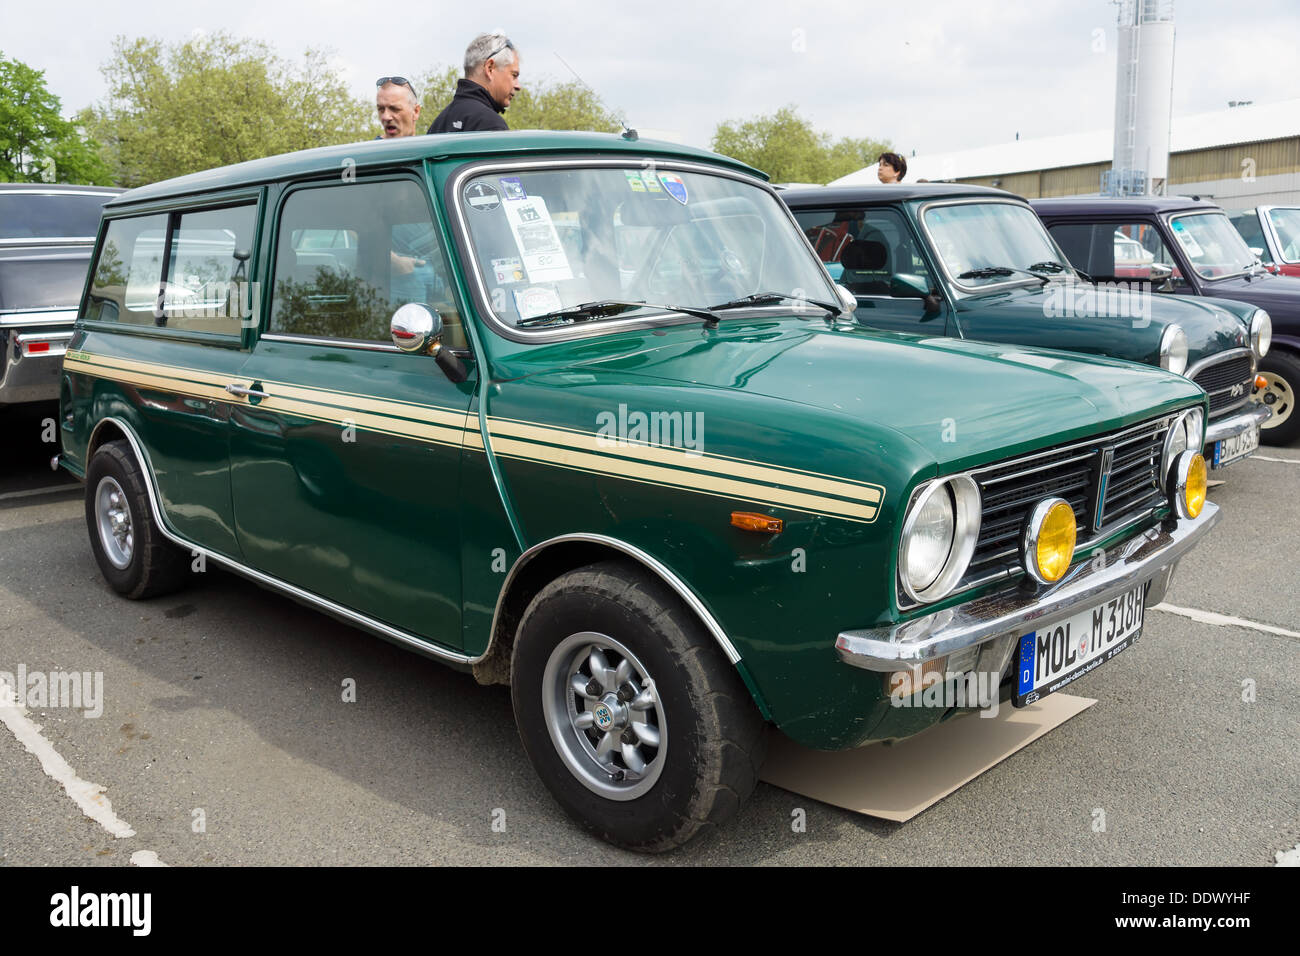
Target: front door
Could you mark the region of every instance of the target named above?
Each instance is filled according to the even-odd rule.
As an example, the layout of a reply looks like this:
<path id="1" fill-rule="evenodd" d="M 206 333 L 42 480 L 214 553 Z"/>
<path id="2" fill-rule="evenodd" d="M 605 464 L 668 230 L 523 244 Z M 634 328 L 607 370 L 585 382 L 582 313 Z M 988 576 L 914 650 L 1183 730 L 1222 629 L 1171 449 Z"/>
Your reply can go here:
<path id="1" fill-rule="evenodd" d="M 392 345 L 388 321 L 398 306 L 417 301 L 439 311 L 447 325 L 444 344 L 462 348 L 464 339 L 442 248 L 422 183 L 413 176 L 393 175 L 290 188 L 277 206 L 269 306 L 263 330 L 240 373 L 240 387 L 248 392 L 233 410 L 231 424 L 232 490 L 237 531 L 246 562 L 252 567 L 370 617 L 452 649 L 460 647 L 459 477 L 461 447 L 475 375 L 454 385 L 430 356 L 402 353 Z"/>

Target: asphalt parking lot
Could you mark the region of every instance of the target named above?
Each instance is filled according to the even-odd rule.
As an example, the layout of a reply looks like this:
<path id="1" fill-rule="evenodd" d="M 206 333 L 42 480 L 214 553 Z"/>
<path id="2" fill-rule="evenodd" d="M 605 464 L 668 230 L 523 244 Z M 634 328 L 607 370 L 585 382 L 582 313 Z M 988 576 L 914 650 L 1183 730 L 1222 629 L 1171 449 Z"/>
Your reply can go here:
<path id="1" fill-rule="evenodd" d="M 0 672 L 101 672 L 102 715 L 69 708 L 29 708 L 27 722 L 0 727 L 0 863 L 11 865 L 120 865 L 158 860 L 169 865 L 566 863 L 1268 865 L 1300 841 L 1300 590 L 1296 586 L 1300 448 L 1262 448 L 1255 458 L 1233 466 L 1211 493 L 1224 515 L 1208 542 L 1183 560 L 1163 609 L 1150 609 L 1138 644 L 1070 689 L 1099 703 L 903 825 L 876 821 L 763 784 L 733 823 L 677 853 L 648 860 L 590 839 L 563 815 L 528 765 L 515 729 L 508 691 L 427 661 L 224 572 L 210 569 L 187 591 L 144 603 L 121 600 L 104 584 L 87 543 L 80 487 L 46 467 L 54 447 L 40 442 L 42 410 L 0 416 L 7 450 L 0 464 Z M 806 811 L 805 833 L 790 826 L 795 809 Z M 355 680 L 356 702 L 342 700 L 346 679 Z M 100 817 L 91 820 L 73 800 L 72 790 Z M 45 743 L 29 750 L 32 723 Z"/>

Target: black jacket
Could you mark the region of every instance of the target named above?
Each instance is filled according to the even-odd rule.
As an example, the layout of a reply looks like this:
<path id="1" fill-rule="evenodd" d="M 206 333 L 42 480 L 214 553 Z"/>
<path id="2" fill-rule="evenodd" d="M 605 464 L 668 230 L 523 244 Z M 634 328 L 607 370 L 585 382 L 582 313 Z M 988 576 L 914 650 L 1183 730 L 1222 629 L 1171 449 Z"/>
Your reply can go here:
<path id="1" fill-rule="evenodd" d="M 495 101 L 483 86 L 464 78 L 458 80 L 454 99 L 436 118 L 428 130 L 429 134 L 492 130 L 508 130 L 508 125 L 500 114 L 505 111 Z"/>

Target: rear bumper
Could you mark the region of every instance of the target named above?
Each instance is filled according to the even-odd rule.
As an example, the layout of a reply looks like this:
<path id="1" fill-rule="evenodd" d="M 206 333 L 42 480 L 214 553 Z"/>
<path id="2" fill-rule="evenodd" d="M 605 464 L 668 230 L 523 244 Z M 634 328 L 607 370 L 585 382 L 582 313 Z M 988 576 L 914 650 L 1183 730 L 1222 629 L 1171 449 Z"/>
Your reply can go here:
<path id="1" fill-rule="evenodd" d="M 834 643 L 839 657 L 846 664 L 878 672 L 899 671 L 1009 635 L 1019 635 L 1054 624 L 1074 614 L 1121 595 L 1142 584 L 1148 584 L 1147 605 L 1151 606 L 1163 599 L 1177 561 L 1203 538 L 1220 518 L 1218 507 L 1208 501 L 1197 519 L 1172 521 L 1110 547 L 1071 569 L 1062 581 L 1050 589 L 1035 591 L 1023 587 L 990 595 L 897 625 L 841 632 Z"/>
<path id="2" fill-rule="evenodd" d="M 76 312 L 49 312 L 45 313 L 7 314 L 0 316 L 0 345 L 3 363 L 0 367 L 0 405 L 57 400 L 59 393 L 59 380 L 63 357 L 73 334 L 72 325 Z"/>

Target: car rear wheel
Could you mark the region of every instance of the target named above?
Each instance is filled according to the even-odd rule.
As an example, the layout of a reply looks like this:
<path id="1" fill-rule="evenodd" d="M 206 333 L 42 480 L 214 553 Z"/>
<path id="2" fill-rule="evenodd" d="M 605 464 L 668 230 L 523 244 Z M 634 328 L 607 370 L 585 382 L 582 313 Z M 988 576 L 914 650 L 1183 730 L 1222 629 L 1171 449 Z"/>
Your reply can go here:
<path id="1" fill-rule="evenodd" d="M 1261 428 L 1260 441 L 1270 445 L 1290 445 L 1300 437 L 1300 410 L 1296 407 L 1300 398 L 1300 358 L 1285 351 L 1275 350 L 1268 354 L 1260 364 L 1260 372 L 1267 384 L 1255 390 L 1253 398 L 1271 408 L 1273 415 Z"/>
<path id="2" fill-rule="evenodd" d="M 152 597 L 176 590 L 185 583 L 188 571 L 188 555 L 164 538 L 151 513 L 145 479 L 127 443 L 121 440 L 107 443 L 97 449 L 86 472 L 85 514 L 93 552 L 102 574 L 116 592 L 132 599 Z"/>
<path id="3" fill-rule="evenodd" d="M 732 817 L 755 787 L 766 743 L 766 726 L 738 674 L 679 598 L 660 582 L 621 562 L 606 562 L 566 573 L 541 590 L 521 618 L 512 661 L 512 694 L 516 719 L 526 752 L 534 768 L 560 805 L 587 830 L 614 844 L 633 850 L 659 852 L 677 847 Z"/>

